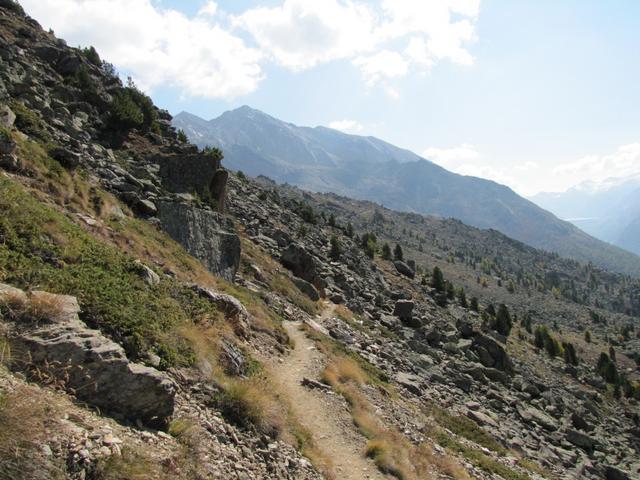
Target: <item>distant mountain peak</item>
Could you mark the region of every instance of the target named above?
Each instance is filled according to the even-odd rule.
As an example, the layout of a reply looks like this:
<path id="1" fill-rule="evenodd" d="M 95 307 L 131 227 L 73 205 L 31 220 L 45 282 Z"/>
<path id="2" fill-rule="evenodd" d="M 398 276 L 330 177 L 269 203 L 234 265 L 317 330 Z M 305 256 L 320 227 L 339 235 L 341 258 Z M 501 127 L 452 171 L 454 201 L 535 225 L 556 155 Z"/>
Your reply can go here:
<path id="1" fill-rule="evenodd" d="M 283 121 L 246 105 L 224 113 L 211 121 L 190 121 L 188 117 L 175 118 L 174 125 L 183 129 L 195 144 L 220 147 L 224 153 L 224 165 L 252 176 L 265 175 L 280 183 L 288 183 L 310 191 L 331 192 L 353 198 L 373 201 L 397 210 L 457 218 L 468 224 L 482 228 L 493 228 L 520 241 L 581 260 L 590 261 L 612 270 L 640 272 L 640 258 L 589 236 L 570 223 L 565 222 L 520 196 L 507 187 L 481 178 L 458 175 L 438 166 L 416 154 L 373 137 L 352 135 L 325 127 L 301 127 Z"/>

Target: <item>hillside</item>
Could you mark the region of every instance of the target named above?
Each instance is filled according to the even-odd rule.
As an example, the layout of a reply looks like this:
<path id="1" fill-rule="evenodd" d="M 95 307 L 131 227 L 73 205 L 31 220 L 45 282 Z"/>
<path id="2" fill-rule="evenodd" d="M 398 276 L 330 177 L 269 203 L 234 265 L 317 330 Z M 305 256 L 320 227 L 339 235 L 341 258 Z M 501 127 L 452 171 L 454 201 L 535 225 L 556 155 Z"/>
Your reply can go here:
<path id="1" fill-rule="evenodd" d="M 412 153 L 372 137 L 350 135 L 322 127 L 311 128 L 295 126 L 245 106 L 225 113 L 209 122 L 185 112 L 177 115 L 172 122 L 175 127 L 183 130 L 192 141 L 201 147 L 214 146 L 223 148 L 228 168 L 242 171 L 252 176 L 266 175 L 278 182 L 292 184 L 309 191 L 328 192 L 374 201 L 397 210 L 456 218 L 479 228 L 493 228 L 530 245 L 586 262 L 590 261 L 602 267 L 637 276 L 640 272 L 640 257 L 596 239 L 518 195 L 509 188 L 488 180 L 454 174 Z"/>
<path id="2" fill-rule="evenodd" d="M 565 192 L 553 193 L 540 193 L 529 200 L 563 218 L 567 219 L 586 232 L 598 238 L 640 255 L 640 247 L 638 243 L 637 226 L 640 219 L 640 179 L 636 177 L 606 179 L 597 185 L 587 184 L 580 185 Z"/>
<path id="3" fill-rule="evenodd" d="M 188 144 L 171 125 L 171 117 L 131 82 L 123 83 L 93 48 L 73 48 L 42 29 L 11 0 L 0 1 L 0 301 L 0 479 L 138 480 L 191 479 L 383 480 L 466 479 L 538 480 L 568 478 L 622 480 L 638 477 L 640 412 L 638 300 L 638 280 L 537 250 L 494 231 L 479 230 L 456 221 L 393 211 L 372 203 L 329 194 L 315 194 L 226 170 L 223 152 Z"/>

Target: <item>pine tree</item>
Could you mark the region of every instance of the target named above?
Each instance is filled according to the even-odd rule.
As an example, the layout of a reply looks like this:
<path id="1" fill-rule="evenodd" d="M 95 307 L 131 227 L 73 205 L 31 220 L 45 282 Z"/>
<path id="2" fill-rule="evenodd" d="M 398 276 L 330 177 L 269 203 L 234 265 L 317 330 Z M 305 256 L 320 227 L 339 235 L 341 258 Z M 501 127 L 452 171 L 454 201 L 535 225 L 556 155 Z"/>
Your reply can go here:
<path id="1" fill-rule="evenodd" d="M 382 258 L 385 260 L 390 260 L 391 258 L 391 251 L 390 247 L 388 243 L 385 243 L 382 248 Z"/>
<path id="2" fill-rule="evenodd" d="M 401 261 L 403 261 L 404 260 L 403 253 L 401 246 L 398 244 L 397 243 L 394 249 L 394 260 Z"/>
<path id="3" fill-rule="evenodd" d="M 479 311 L 479 307 L 478 298 L 474 296 L 474 297 L 471 298 L 470 303 L 470 307 L 472 311 L 478 312 Z"/>
<path id="4" fill-rule="evenodd" d="M 342 254 L 342 248 L 339 239 L 334 235 L 333 235 L 330 240 L 330 252 L 329 254 L 330 258 L 334 261 L 338 261 L 340 258 Z"/>
<path id="5" fill-rule="evenodd" d="M 353 238 L 354 234 L 354 230 L 353 226 L 351 222 L 350 221 L 347 225 L 345 232 L 346 236 L 350 238 Z"/>
<path id="6" fill-rule="evenodd" d="M 503 335 L 508 336 L 512 328 L 513 323 L 508 309 L 505 304 L 500 304 L 497 313 L 495 317 L 495 321 L 494 330 Z"/>
<path id="7" fill-rule="evenodd" d="M 443 292 L 445 289 L 445 283 L 443 274 L 441 270 L 436 266 L 433 270 L 431 282 L 431 286 L 439 292 Z"/>

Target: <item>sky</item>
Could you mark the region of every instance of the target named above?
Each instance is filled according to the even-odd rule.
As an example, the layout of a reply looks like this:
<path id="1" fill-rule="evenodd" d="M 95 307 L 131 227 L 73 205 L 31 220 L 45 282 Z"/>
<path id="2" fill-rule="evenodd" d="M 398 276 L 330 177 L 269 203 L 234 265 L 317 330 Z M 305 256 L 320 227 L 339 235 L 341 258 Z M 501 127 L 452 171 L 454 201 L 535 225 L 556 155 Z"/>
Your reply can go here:
<path id="1" fill-rule="evenodd" d="M 185 110 L 209 120 L 238 106 L 250 105 L 280 119 L 304 126 L 327 126 L 360 135 L 372 135 L 415 152 L 455 172 L 488 178 L 507 185 L 524 196 L 544 191 L 562 191 L 586 181 L 597 184 L 609 178 L 640 174 L 640 2 L 631 0 L 347 0 L 19 0 L 29 14 L 73 46 L 95 46 L 104 59 L 114 64 L 122 76 L 131 75 L 159 106 L 175 114 Z"/>

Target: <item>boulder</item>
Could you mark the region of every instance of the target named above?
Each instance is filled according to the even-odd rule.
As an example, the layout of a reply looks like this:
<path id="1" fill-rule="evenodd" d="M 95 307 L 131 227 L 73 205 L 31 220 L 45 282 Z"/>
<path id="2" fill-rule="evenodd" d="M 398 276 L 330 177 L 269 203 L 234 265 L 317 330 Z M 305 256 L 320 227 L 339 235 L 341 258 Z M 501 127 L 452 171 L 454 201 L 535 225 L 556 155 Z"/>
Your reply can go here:
<path id="1" fill-rule="evenodd" d="M 0 127 L 7 129 L 9 129 L 13 127 L 16 117 L 13 111 L 6 105 L 2 105 L 0 108 Z"/>
<path id="2" fill-rule="evenodd" d="M 422 393 L 421 382 L 420 378 L 416 375 L 405 372 L 398 372 L 394 377 L 397 383 L 406 389 L 410 392 L 421 397 Z"/>
<path id="3" fill-rule="evenodd" d="M 136 260 L 136 264 L 138 268 L 138 272 L 140 276 L 143 280 L 146 283 L 150 286 L 154 286 L 160 283 L 160 279 L 159 275 L 150 268 L 142 263 L 140 260 Z"/>
<path id="4" fill-rule="evenodd" d="M 317 287 L 319 287 L 318 264 L 314 257 L 306 249 L 300 245 L 292 242 L 281 254 L 280 261 L 284 267 L 291 271 L 295 276 L 315 285 Z"/>
<path id="5" fill-rule="evenodd" d="M 17 147 L 16 143 L 8 132 L 2 130 L 0 133 L 0 155 L 4 156 L 6 155 L 10 155 L 14 153 Z"/>
<path id="6" fill-rule="evenodd" d="M 469 410 L 466 415 L 472 420 L 478 424 L 482 426 L 489 426 L 497 429 L 498 425 L 496 421 L 491 417 L 487 414 L 479 411 L 474 410 Z"/>
<path id="7" fill-rule="evenodd" d="M 394 265 L 396 269 L 399 273 L 412 279 L 415 277 L 415 271 L 405 263 L 401 261 L 394 261 Z"/>
<path id="8" fill-rule="evenodd" d="M 419 318 L 413 318 L 413 311 L 415 304 L 413 300 L 398 300 L 395 305 L 393 315 L 397 317 L 405 324 L 411 327 L 415 328 L 419 328 L 422 324 Z"/>
<path id="9" fill-rule="evenodd" d="M 241 302 L 236 298 L 230 295 L 216 292 L 197 286 L 195 286 L 196 291 L 203 297 L 215 304 L 218 309 L 224 314 L 226 318 L 230 318 L 239 322 L 245 323 L 249 320 L 250 316 L 248 312 Z"/>
<path id="10" fill-rule="evenodd" d="M 141 214 L 141 215 L 149 217 L 157 215 L 158 211 L 157 206 L 151 201 L 147 199 L 139 199 L 134 205 L 135 210 Z"/>
<path id="11" fill-rule="evenodd" d="M 566 440 L 571 443 L 585 450 L 590 451 L 594 449 L 596 445 L 596 441 L 590 436 L 576 430 L 571 429 L 566 432 Z"/>
<path id="12" fill-rule="evenodd" d="M 478 334 L 473 339 L 471 349 L 477 353 L 482 364 L 486 367 L 498 369 L 510 374 L 513 374 L 513 365 L 511 360 L 502 345 L 492 338 L 483 334 Z"/>
<path id="13" fill-rule="evenodd" d="M 49 151 L 49 155 L 54 159 L 58 161 L 62 166 L 68 169 L 73 169 L 79 166 L 81 159 L 81 155 L 68 149 L 60 147 L 55 147 Z"/>
<path id="14" fill-rule="evenodd" d="M 528 423 L 535 423 L 541 426 L 546 430 L 550 431 L 554 431 L 558 429 L 557 421 L 551 417 L 537 408 L 530 406 L 518 406 L 517 409 L 518 413 L 523 420 Z"/>
<path id="15" fill-rule="evenodd" d="M 31 373 L 35 371 L 61 386 L 81 400 L 100 409 L 154 428 L 165 428 L 174 410 L 175 385 L 166 375 L 154 369 L 128 360 L 122 347 L 106 337 L 98 330 L 90 329 L 77 317 L 80 309 L 75 297 L 59 295 L 36 291 L 29 298 L 24 292 L 0 284 L 0 297 L 8 294 L 21 296 L 23 302 L 29 302 L 36 297 L 39 303 L 51 306 L 45 318 L 36 323 L 16 318 L 15 325 L 10 334 L 12 343 L 18 351 L 27 353 L 29 362 L 15 362 L 13 368 Z"/>
<path id="16" fill-rule="evenodd" d="M 292 280 L 298 289 L 306 295 L 313 301 L 317 301 L 321 298 L 315 286 L 305 280 L 300 278 L 294 277 Z"/>
<path id="17" fill-rule="evenodd" d="M 241 246 L 239 236 L 230 232 L 233 226 L 220 214 L 193 206 L 172 202 L 157 202 L 158 216 L 162 228 L 170 236 L 179 243 L 192 255 L 201 261 L 213 273 L 229 281 L 233 281 L 236 272 L 239 266 Z"/>
<path id="18" fill-rule="evenodd" d="M 615 467 L 611 466 L 606 466 L 604 475 L 606 480 L 630 480 L 631 477 L 625 472 Z"/>

